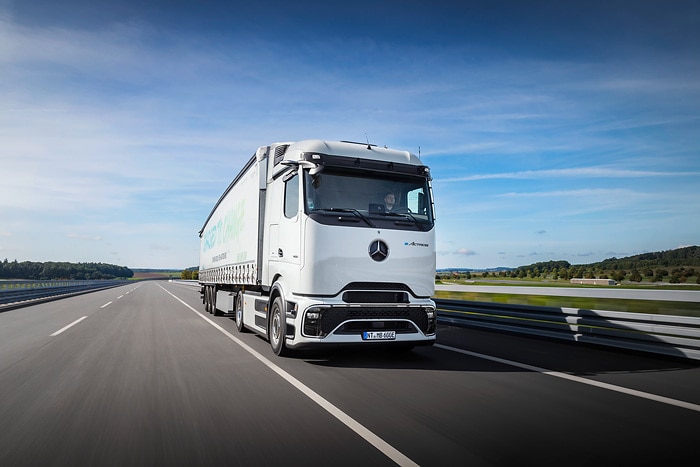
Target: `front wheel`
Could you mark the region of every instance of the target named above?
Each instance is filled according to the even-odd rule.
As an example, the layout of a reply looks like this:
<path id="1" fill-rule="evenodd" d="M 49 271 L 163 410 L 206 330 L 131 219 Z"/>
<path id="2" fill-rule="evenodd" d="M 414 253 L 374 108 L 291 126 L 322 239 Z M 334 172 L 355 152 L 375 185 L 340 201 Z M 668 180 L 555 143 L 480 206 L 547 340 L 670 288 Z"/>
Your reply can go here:
<path id="1" fill-rule="evenodd" d="M 270 320 L 268 336 L 273 352 L 279 356 L 283 356 L 288 352 L 285 345 L 286 331 L 286 314 L 283 309 L 283 303 L 281 297 L 276 297 L 273 302 L 270 312 Z"/>

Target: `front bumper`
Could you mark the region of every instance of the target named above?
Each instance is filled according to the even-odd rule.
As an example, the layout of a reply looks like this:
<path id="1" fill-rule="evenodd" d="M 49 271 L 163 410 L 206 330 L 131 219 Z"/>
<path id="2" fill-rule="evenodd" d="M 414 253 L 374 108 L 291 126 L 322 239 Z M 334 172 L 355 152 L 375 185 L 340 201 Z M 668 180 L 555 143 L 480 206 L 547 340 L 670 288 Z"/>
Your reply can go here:
<path id="1" fill-rule="evenodd" d="M 416 345 L 430 345 L 435 342 L 437 317 L 434 303 L 430 300 L 415 304 L 397 304 L 375 303 L 359 304 L 317 303 L 307 304 L 296 317 L 295 334 L 287 337 L 286 344 L 290 348 L 330 344 L 361 344 L 366 345 L 376 343 L 390 344 L 394 343 Z M 386 339 L 370 340 L 367 335 L 377 335 L 392 336 Z"/>

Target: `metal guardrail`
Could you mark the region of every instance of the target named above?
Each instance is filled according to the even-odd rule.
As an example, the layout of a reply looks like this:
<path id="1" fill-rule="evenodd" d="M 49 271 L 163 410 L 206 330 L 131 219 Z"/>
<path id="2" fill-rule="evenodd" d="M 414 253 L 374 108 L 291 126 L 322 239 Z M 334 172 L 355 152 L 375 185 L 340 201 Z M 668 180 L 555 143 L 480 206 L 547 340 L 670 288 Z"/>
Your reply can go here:
<path id="1" fill-rule="evenodd" d="M 569 308 L 545 307 L 438 299 L 434 299 L 438 308 L 438 322 L 464 326 L 520 333 L 577 342 L 594 344 L 700 360 L 700 318 L 691 317 Z"/>
<path id="2" fill-rule="evenodd" d="M 41 300 L 48 300 L 70 296 L 97 290 L 113 287 L 124 284 L 127 281 L 121 280 L 45 280 L 41 281 L 27 280 L 14 280 L 10 281 L 0 281 L 0 311 L 24 305 L 36 303 Z"/>
<path id="3" fill-rule="evenodd" d="M 668 315 L 594 310 L 560 307 L 544 307 L 484 302 L 474 302 L 433 298 L 438 308 L 438 322 L 456 325 L 503 331 L 639 351 L 700 360 L 700 318 Z M 182 285 L 199 286 L 198 281 L 172 280 Z"/>

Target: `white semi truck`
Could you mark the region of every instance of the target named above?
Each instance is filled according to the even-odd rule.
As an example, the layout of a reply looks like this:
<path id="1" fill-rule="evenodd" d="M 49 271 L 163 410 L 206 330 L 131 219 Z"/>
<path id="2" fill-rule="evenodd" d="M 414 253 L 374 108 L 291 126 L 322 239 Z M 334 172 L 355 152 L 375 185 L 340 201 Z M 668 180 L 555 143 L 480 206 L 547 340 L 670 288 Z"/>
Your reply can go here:
<path id="1" fill-rule="evenodd" d="M 201 229 L 199 276 L 202 298 L 206 312 L 234 316 L 238 331 L 251 330 L 267 338 L 275 354 L 282 355 L 290 349 L 329 344 L 370 345 L 380 343 L 408 347 L 434 344 L 436 337 L 436 309 L 433 301 L 435 269 L 435 223 L 430 171 L 415 154 L 359 143 L 310 140 L 292 143 L 277 143 L 259 148 L 219 199 Z"/>

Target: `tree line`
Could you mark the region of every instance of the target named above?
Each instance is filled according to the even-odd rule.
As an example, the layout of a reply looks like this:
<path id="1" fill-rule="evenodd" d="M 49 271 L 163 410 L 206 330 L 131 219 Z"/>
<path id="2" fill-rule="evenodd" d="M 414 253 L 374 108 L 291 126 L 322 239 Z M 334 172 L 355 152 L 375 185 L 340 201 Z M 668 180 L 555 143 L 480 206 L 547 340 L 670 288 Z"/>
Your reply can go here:
<path id="1" fill-rule="evenodd" d="M 91 280 L 114 279 L 127 279 L 133 277 L 134 272 L 126 267 L 103 263 L 81 263 L 59 262 L 32 262 L 28 261 L 20 262 L 16 260 L 9 262 L 6 258 L 0 265 L 0 278 L 5 279 L 50 280 Z"/>
<path id="2" fill-rule="evenodd" d="M 467 271 L 464 276 L 467 280 L 476 277 L 499 277 L 504 278 L 569 280 L 574 278 L 603 279 L 609 279 L 619 282 L 625 281 L 636 282 L 661 282 L 678 283 L 695 282 L 700 284 L 700 246 L 692 246 L 666 251 L 641 254 L 619 259 L 614 257 L 595 263 L 579 265 L 573 265 L 566 261 L 555 261 L 539 262 L 509 270 L 476 273 Z"/>
<path id="3" fill-rule="evenodd" d="M 677 249 L 636 255 L 619 259 L 614 257 L 604 260 L 600 262 L 591 264 L 587 266 L 605 270 L 628 269 L 667 268 L 682 267 L 700 267 L 700 246 L 690 246 Z"/>
<path id="4" fill-rule="evenodd" d="M 599 279 L 609 279 L 619 282 L 625 281 L 636 282 L 656 282 L 685 283 L 694 279 L 696 283 L 700 283 L 700 276 L 694 267 L 665 268 L 659 267 L 655 268 L 649 267 L 623 269 L 619 268 L 613 269 L 605 269 L 598 266 L 577 266 L 550 268 L 544 266 L 536 267 L 522 267 L 515 270 L 506 272 L 502 277 L 522 278 L 550 278 L 554 280 L 569 280 L 574 278 Z"/>

